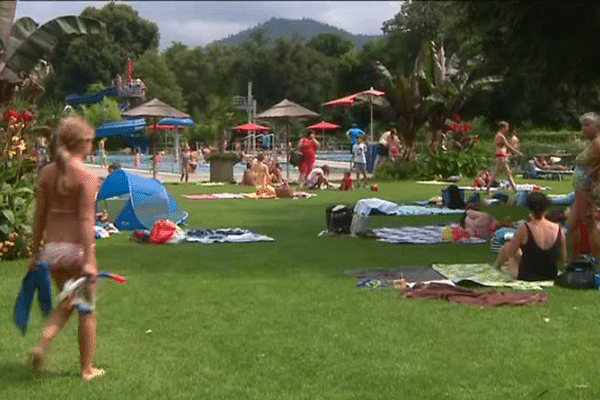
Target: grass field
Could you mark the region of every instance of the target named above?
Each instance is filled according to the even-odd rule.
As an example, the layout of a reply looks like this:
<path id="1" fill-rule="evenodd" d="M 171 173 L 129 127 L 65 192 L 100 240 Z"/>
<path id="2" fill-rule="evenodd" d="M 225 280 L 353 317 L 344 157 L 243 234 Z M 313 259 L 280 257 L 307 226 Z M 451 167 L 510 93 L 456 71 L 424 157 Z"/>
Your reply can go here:
<path id="1" fill-rule="evenodd" d="M 349 269 L 381 268 L 459 262 L 493 262 L 495 256 L 486 245 L 392 245 L 368 239 L 317 236 L 325 227 L 325 206 L 340 203 L 352 204 L 361 198 L 376 197 L 404 203 L 439 195 L 441 186 L 381 182 L 378 194 L 364 189 L 351 192 L 321 191 L 312 199 L 187 201 L 182 194 L 249 190 L 233 186 L 208 188 L 195 185 L 167 185 L 168 190 L 190 214 L 188 228 L 242 227 L 273 237 L 275 242 L 236 244 L 209 244 L 152 245 L 132 243 L 127 232 L 97 242 L 99 266 L 130 277 L 125 286 L 104 280 L 99 290 L 97 364 L 107 369 L 107 375 L 89 383 L 78 378 L 77 324 L 72 320 L 53 344 L 48 372 L 36 377 L 25 364 L 26 352 L 37 339 L 42 320 L 39 309 L 34 307 L 28 333 L 23 338 L 12 325 L 11 310 L 26 266 L 24 261 L 0 264 L 0 399 L 435 399 L 600 399 L 598 372 L 599 340 L 594 337 L 600 320 L 600 293 L 549 287 L 549 302 L 527 307 L 480 308 L 437 300 L 403 299 L 396 291 L 386 289 L 369 291 L 357 288 L 355 278 L 343 272 Z M 459 220 L 456 215 L 433 217 L 371 217 L 371 226 L 395 226 Z M 498 206 L 485 209 L 498 217 L 524 218 L 524 208 Z M 571 182 L 536 181 L 551 185 L 554 193 L 568 193 Z"/>

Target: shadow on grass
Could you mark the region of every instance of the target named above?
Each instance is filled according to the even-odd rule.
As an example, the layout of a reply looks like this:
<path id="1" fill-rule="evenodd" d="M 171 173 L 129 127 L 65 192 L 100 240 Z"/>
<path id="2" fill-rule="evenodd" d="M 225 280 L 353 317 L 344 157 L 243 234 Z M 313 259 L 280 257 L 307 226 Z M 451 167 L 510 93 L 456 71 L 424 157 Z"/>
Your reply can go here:
<path id="1" fill-rule="evenodd" d="M 46 371 L 36 372 L 28 365 L 24 362 L 14 360 L 10 361 L 4 361 L 0 362 L 0 375 L 2 378 L 2 387 L 16 387 L 36 381 L 48 380 L 59 377 L 77 377 L 78 375 L 72 372 L 58 372 Z"/>

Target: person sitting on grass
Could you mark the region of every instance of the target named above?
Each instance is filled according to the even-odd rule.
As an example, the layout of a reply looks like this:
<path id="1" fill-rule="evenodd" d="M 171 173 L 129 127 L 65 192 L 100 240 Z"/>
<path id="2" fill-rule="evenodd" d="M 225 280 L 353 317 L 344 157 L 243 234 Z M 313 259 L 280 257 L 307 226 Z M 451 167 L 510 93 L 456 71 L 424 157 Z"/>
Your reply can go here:
<path id="1" fill-rule="evenodd" d="M 343 177 L 342 182 L 339 188 L 340 190 L 344 190 L 345 191 L 353 189 L 353 180 L 351 176 L 351 172 L 349 171 L 345 171 Z"/>
<path id="2" fill-rule="evenodd" d="M 268 165 L 264 161 L 264 155 L 261 153 L 256 156 L 257 163 L 255 167 L 255 176 L 256 194 L 259 196 L 266 196 L 264 197 L 276 196 L 275 189 L 270 185 L 271 177 L 269 173 L 269 169 Z"/>
<path id="3" fill-rule="evenodd" d="M 252 162 L 247 162 L 246 164 L 246 168 L 244 171 L 242 179 L 240 183 L 240 185 L 245 186 L 250 186 L 254 185 L 254 173 L 252 170 Z"/>
<path id="4" fill-rule="evenodd" d="M 329 168 L 326 164 L 322 166 L 313 168 L 306 179 L 306 188 L 311 189 L 320 189 L 324 185 L 328 188 L 332 187 L 329 181 L 328 182 L 328 177 L 330 172 Z"/>
<path id="5" fill-rule="evenodd" d="M 494 265 L 494 269 L 501 270 L 505 265 L 510 273 L 515 279 L 530 281 L 545 280 L 553 280 L 557 277 L 558 262 L 565 262 L 567 257 L 566 238 L 559 224 L 550 221 L 545 217 L 549 202 L 545 195 L 539 192 L 531 192 L 527 198 L 527 206 L 530 211 L 530 219 L 519 227 L 511 240 L 502 246 Z"/>
<path id="6" fill-rule="evenodd" d="M 277 158 L 274 158 L 270 164 L 269 168 L 269 172 L 271 176 L 271 183 L 274 184 L 278 185 L 282 184 L 284 180 L 283 181 L 282 169 Z"/>

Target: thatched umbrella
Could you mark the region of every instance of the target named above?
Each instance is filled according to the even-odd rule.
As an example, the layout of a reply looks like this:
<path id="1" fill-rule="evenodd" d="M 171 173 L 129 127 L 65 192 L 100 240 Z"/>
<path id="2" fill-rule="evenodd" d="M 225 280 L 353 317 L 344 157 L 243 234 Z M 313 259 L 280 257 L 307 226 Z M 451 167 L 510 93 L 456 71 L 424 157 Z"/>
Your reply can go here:
<path id="1" fill-rule="evenodd" d="M 281 119 L 285 120 L 286 159 L 286 176 L 289 181 L 289 160 L 290 156 L 289 139 L 289 120 L 294 118 L 317 117 L 320 115 L 287 99 L 285 99 L 267 110 L 255 116 L 258 119 Z"/>
<path id="2" fill-rule="evenodd" d="M 154 119 L 154 124 L 157 124 L 159 118 L 171 117 L 174 118 L 190 118 L 190 115 L 178 110 L 156 98 L 130 110 L 123 113 L 124 116 L 131 117 L 142 117 Z M 153 177 L 156 178 L 156 140 L 155 133 L 151 134 L 153 141 Z"/>

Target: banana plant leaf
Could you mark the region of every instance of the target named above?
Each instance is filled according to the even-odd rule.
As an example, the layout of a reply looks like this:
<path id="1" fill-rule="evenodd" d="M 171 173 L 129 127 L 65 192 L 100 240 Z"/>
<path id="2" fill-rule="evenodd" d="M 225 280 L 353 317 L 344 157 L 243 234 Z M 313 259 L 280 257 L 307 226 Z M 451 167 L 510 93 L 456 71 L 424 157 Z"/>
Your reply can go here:
<path id="1" fill-rule="evenodd" d="M 6 66 L 16 73 L 23 71 L 29 72 L 36 66 L 40 59 L 50 52 L 57 43 L 61 40 L 83 35 L 96 34 L 102 32 L 105 28 L 105 24 L 99 20 L 75 16 L 61 16 L 48 22 L 34 30 L 33 27 L 35 22 L 26 19 L 15 25 L 11 31 L 14 35 L 8 41 L 0 66 L 0 70 Z"/>

